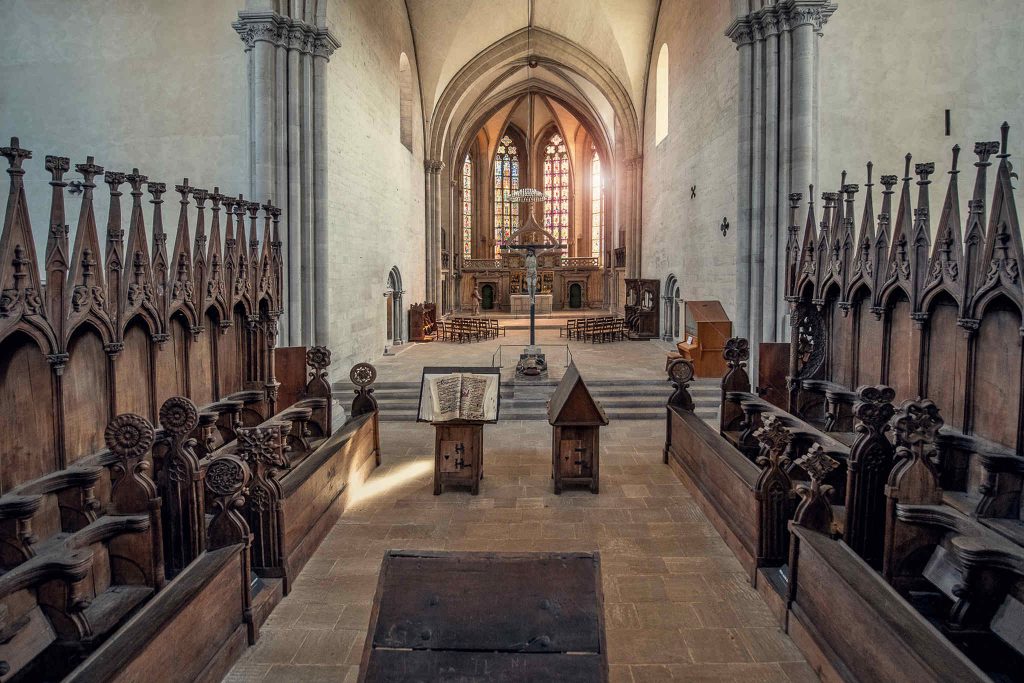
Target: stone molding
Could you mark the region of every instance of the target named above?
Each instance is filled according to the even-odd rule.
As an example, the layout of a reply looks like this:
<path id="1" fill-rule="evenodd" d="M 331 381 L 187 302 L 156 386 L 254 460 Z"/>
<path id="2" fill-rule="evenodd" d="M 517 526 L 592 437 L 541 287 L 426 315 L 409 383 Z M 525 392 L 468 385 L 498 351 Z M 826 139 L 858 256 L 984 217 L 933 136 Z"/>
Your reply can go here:
<path id="1" fill-rule="evenodd" d="M 836 3 L 829 0 L 781 0 L 778 4 L 766 6 L 747 15 L 734 19 L 724 34 L 740 47 L 762 40 L 769 36 L 776 35 L 781 32 L 793 30 L 801 26 L 810 25 L 820 35 L 825 24 L 838 7 Z"/>
<path id="2" fill-rule="evenodd" d="M 340 42 L 326 27 L 318 27 L 297 19 L 291 19 L 274 12 L 244 10 L 239 12 L 239 18 L 231 24 L 245 45 L 246 51 L 252 50 L 258 42 L 266 42 L 275 47 L 281 47 L 326 59 L 340 46 Z"/>

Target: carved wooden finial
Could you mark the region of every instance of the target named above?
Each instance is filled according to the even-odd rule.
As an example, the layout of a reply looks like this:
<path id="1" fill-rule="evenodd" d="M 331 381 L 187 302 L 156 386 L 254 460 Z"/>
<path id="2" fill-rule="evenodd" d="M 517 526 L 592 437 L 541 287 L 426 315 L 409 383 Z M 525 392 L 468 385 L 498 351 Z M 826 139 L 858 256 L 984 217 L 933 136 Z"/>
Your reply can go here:
<path id="1" fill-rule="evenodd" d="M 908 152 L 905 157 L 905 167 L 904 180 L 911 180 L 910 172 L 912 157 L 911 153 Z"/>
<path id="2" fill-rule="evenodd" d="M 866 165 L 867 171 L 867 179 L 866 186 L 869 188 L 873 186 L 872 178 L 873 168 L 873 162 L 868 161 Z"/>
<path id="3" fill-rule="evenodd" d="M 694 411 L 694 403 L 688 391 L 689 384 L 694 378 L 694 369 L 692 361 L 684 358 L 677 358 L 672 361 L 667 369 L 668 379 L 673 385 L 674 391 L 668 401 L 668 405 L 677 405 L 688 411 Z"/>
<path id="4" fill-rule="evenodd" d="M 808 196 L 809 198 L 808 202 L 809 206 L 813 206 L 814 202 L 814 185 L 810 183 L 809 188 L 809 192 Z"/>
<path id="5" fill-rule="evenodd" d="M 209 192 L 205 189 L 201 188 L 191 188 L 191 193 L 196 203 L 197 207 L 201 209 L 204 208 L 205 202 L 209 196 Z"/>
<path id="6" fill-rule="evenodd" d="M 1000 158 L 1005 158 L 1010 156 L 1008 152 L 1008 136 L 1010 127 L 1007 121 L 1004 121 L 1001 126 L 1001 151 L 999 155 Z"/>
<path id="7" fill-rule="evenodd" d="M 949 174 L 954 175 L 959 173 L 958 168 L 958 160 L 961 149 L 960 145 L 958 144 L 952 148 L 952 165 Z"/>
<path id="8" fill-rule="evenodd" d="M 839 462 L 826 454 L 821 444 L 814 444 L 805 455 L 793 462 L 806 472 L 811 480 L 810 485 L 801 484 L 796 487 L 797 494 L 802 498 L 794 515 L 793 523 L 824 534 L 832 534 L 833 516 L 832 508 L 829 498 L 833 490 L 831 486 L 822 483 L 829 474 L 839 467 Z"/>
<path id="9" fill-rule="evenodd" d="M 723 357 L 727 362 L 728 367 L 732 368 L 745 366 L 746 362 L 749 358 L 749 340 L 739 337 L 733 337 L 728 340 L 723 350 Z"/>

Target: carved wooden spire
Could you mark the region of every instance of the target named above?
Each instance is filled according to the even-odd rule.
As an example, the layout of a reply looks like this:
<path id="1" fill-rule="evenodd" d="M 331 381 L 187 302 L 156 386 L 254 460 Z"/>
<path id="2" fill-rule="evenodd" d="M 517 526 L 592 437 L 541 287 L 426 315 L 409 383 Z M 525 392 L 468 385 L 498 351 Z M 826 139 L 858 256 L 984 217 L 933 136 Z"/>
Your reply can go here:
<path id="1" fill-rule="evenodd" d="M 801 251 L 799 239 L 799 226 L 797 222 L 797 211 L 802 197 L 802 193 L 791 193 L 789 197 L 790 205 L 790 217 L 786 247 L 786 267 L 785 296 L 788 301 L 793 302 L 797 301 L 797 282 L 799 274 Z"/>
<path id="2" fill-rule="evenodd" d="M 852 296 L 852 290 L 862 283 L 866 283 L 870 286 L 873 280 L 874 267 L 873 250 L 875 235 L 875 230 L 873 200 L 873 184 L 872 180 L 873 164 L 870 160 L 867 164 L 867 177 L 865 199 L 860 228 L 856 244 L 849 288 L 848 297 Z"/>
<path id="3" fill-rule="evenodd" d="M 958 303 L 962 305 L 963 297 L 962 256 L 963 248 L 958 185 L 958 159 L 961 148 L 957 144 L 952 151 L 952 165 L 949 173 L 950 177 L 944 202 L 928 267 L 922 299 L 922 308 L 926 308 L 927 300 L 937 288 L 944 287 Z"/>
<path id="4" fill-rule="evenodd" d="M 164 328 L 161 316 L 155 305 L 155 289 L 153 284 L 152 269 L 142 203 L 142 185 L 148 181 L 147 176 L 141 175 L 136 167 L 125 178 L 131 187 L 132 204 L 126 252 L 127 268 L 121 292 L 121 297 L 123 304 L 121 320 L 122 326 L 126 325 L 137 311 L 144 311 L 150 319 L 150 325 L 156 334 Z"/>
<path id="5" fill-rule="evenodd" d="M 911 295 L 912 311 L 916 313 L 921 313 L 921 301 L 928 268 L 930 240 L 930 201 L 928 188 L 931 182 L 928 177 L 934 173 L 935 167 L 934 162 L 929 162 L 915 165 L 915 172 L 919 177 L 917 183 L 919 190 L 917 205 L 913 212 L 914 218 L 910 240 Z"/>
<path id="6" fill-rule="evenodd" d="M 1019 306 L 1024 305 L 1024 292 L 1022 288 L 1020 267 L 1024 260 L 1018 215 L 1016 210 L 1011 177 L 1012 167 L 1009 161 L 1008 144 L 1009 125 L 1004 122 L 1001 131 L 1001 152 L 998 156 L 999 163 L 985 243 L 984 255 L 987 268 L 984 279 L 975 293 L 971 311 L 973 318 L 978 319 L 982 314 L 983 304 L 998 292 L 1005 294 Z"/>
<path id="7" fill-rule="evenodd" d="M 220 193 L 219 187 L 215 187 L 209 197 L 212 203 L 212 216 L 209 242 L 206 261 L 209 269 L 204 292 L 204 298 L 207 305 L 215 303 L 220 311 L 223 322 L 229 314 L 226 299 L 226 288 L 224 284 L 225 267 L 220 230 L 220 215 L 221 205 L 224 200 L 229 199 Z M 230 213 L 227 220 L 230 227 Z"/>
<path id="8" fill-rule="evenodd" d="M 248 249 L 245 226 L 245 214 L 248 203 L 240 193 L 234 207 L 236 222 L 237 261 L 235 279 L 233 290 L 233 303 L 247 300 L 250 289 L 251 272 L 249 266 Z"/>
<path id="9" fill-rule="evenodd" d="M 221 200 L 224 210 L 224 227 L 225 231 L 224 246 L 222 257 L 222 280 L 224 288 L 223 296 L 225 305 L 230 315 L 237 264 L 237 244 L 234 234 L 234 209 L 237 200 L 232 196 L 222 195 Z"/>
<path id="10" fill-rule="evenodd" d="M 90 317 L 97 326 L 111 332 L 112 328 L 107 310 L 103 270 L 99 260 L 101 256 L 93 206 L 93 192 L 95 188 L 95 177 L 103 173 L 104 168 L 94 163 L 94 158 L 90 156 L 84 164 L 77 164 L 75 168 L 83 177 L 83 194 L 72 257 L 70 275 L 68 280 L 70 308 L 64 343 L 68 341 L 67 336 L 79 322 Z"/>
<path id="11" fill-rule="evenodd" d="M 195 303 L 198 315 L 202 316 L 204 311 L 208 277 L 207 244 L 208 240 L 205 227 L 205 205 L 210 193 L 205 189 L 192 187 L 191 194 L 197 206 L 197 214 L 194 245 L 193 250 L 193 274 L 195 290 Z M 201 320 L 199 324 L 204 324 Z"/>
<path id="12" fill-rule="evenodd" d="M 987 269 L 985 246 L 987 215 L 987 173 L 991 156 L 999 151 L 1000 145 L 999 141 L 975 142 L 975 153 L 979 160 L 974 164 L 977 169 L 973 194 L 968 207 L 968 217 L 964 237 L 964 299 L 961 310 L 962 319 L 969 325 L 973 314 L 970 307 L 975 297 L 975 293 L 984 281 Z"/>
<path id="13" fill-rule="evenodd" d="M 124 172 L 108 171 L 104 175 L 104 182 L 108 185 L 110 194 L 107 227 L 107 235 L 104 262 L 107 276 L 107 291 L 108 313 L 117 329 L 119 327 L 122 304 L 121 297 L 122 282 L 124 270 L 124 233 L 122 220 L 120 199 L 122 195 L 119 187 L 126 181 Z M 120 338 L 119 330 L 116 337 Z"/>
<path id="14" fill-rule="evenodd" d="M 9 165 L 8 172 L 11 182 L 3 229 L 0 239 L 0 332 L 9 325 L 16 325 L 22 317 L 34 317 L 45 318 L 37 259 L 24 188 L 23 178 L 24 174 L 23 161 L 31 157 L 31 151 L 21 148 L 18 138 L 12 138 L 10 146 L 0 148 L 0 154 L 7 158 Z"/>
<path id="15" fill-rule="evenodd" d="M 910 298 L 911 292 L 911 273 L 910 256 L 913 225 L 911 221 L 910 171 L 912 156 L 908 153 L 905 158 L 905 172 L 900 200 L 896 218 L 893 224 L 892 241 L 887 263 L 884 283 L 886 290 L 895 284 L 901 286 Z"/>
<path id="16" fill-rule="evenodd" d="M 66 221 L 64 198 L 64 190 L 68 184 L 63 178 L 65 173 L 70 169 L 70 161 L 68 157 L 47 156 L 45 160 L 45 169 L 51 173 L 51 204 L 49 228 L 45 258 L 46 286 L 46 303 L 47 316 L 52 326 L 56 339 L 63 339 L 63 327 L 67 313 L 67 279 L 70 262 L 69 227 Z"/>
<path id="17" fill-rule="evenodd" d="M 165 183 L 149 182 L 146 189 L 153 198 L 149 201 L 153 206 L 153 243 L 152 266 L 151 272 L 154 285 L 154 304 L 159 316 L 161 324 L 160 340 L 166 339 L 166 332 L 168 321 L 169 289 L 170 271 L 166 244 L 167 236 L 163 229 L 162 214 L 163 195 L 167 189 Z"/>
<path id="18" fill-rule="evenodd" d="M 836 216 L 836 206 L 839 196 L 839 192 L 823 192 L 822 197 L 824 202 L 823 217 L 818 230 L 815 275 L 815 286 L 814 303 L 820 305 L 824 303 L 824 286 L 831 273 L 831 248 L 834 237 L 832 223 Z"/>
<path id="19" fill-rule="evenodd" d="M 809 185 L 808 205 L 803 237 L 797 288 L 794 296 L 801 297 L 806 290 L 809 283 L 812 287 L 816 280 L 817 266 L 817 228 L 814 210 L 814 185 Z"/>
<path id="20" fill-rule="evenodd" d="M 894 175 L 883 175 L 880 180 L 883 187 L 883 198 L 881 210 L 878 216 L 878 231 L 873 242 L 873 262 L 872 297 L 873 305 L 872 309 L 876 316 L 880 316 L 882 287 L 886 280 L 889 250 L 891 217 L 893 188 L 898 181 L 898 177 Z"/>
<path id="21" fill-rule="evenodd" d="M 192 269 L 191 241 L 188 217 L 188 196 L 192 190 L 188 183 L 187 177 L 182 184 L 174 186 L 179 195 L 179 214 L 177 234 L 171 256 L 170 270 L 171 292 L 169 305 L 171 314 L 178 308 L 183 308 L 193 314 L 191 318 L 194 324 L 196 317 L 194 313 L 194 281 Z"/>

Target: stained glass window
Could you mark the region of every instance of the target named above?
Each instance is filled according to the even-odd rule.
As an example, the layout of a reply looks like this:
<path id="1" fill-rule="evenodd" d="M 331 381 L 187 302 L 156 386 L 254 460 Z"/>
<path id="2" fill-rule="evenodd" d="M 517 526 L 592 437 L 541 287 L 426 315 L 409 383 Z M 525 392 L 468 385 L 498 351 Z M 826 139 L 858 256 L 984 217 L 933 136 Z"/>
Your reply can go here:
<path id="1" fill-rule="evenodd" d="M 464 161 L 462 175 L 462 217 L 463 239 L 463 253 L 464 259 L 472 259 L 472 243 L 473 239 L 472 230 L 472 162 L 468 153 Z"/>
<path id="2" fill-rule="evenodd" d="M 591 256 L 596 257 L 600 266 L 601 260 L 601 241 L 603 214 L 603 190 L 601 174 L 601 161 L 599 155 L 595 147 L 593 154 L 591 168 Z"/>
<path id="3" fill-rule="evenodd" d="M 544 227 L 560 242 L 565 243 L 568 237 L 569 215 L 569 162 L 566 143 L 558 133 L 554 133 L 545 148 L 543 172 L 545 201 L 544 212 Z"/>
<path id="4" fill-rule="evenodd" d="M 506 135 L 501 138 L 495 155 L 494 172 L 494 204 L 495 258 L 499 257 L 501 244 L 508 239 L 518 227 L 519 211 L 519 204 L 510 199 L 510 194 L 519 188 L 519 162 L 518 151 L 511 138 Z"/>

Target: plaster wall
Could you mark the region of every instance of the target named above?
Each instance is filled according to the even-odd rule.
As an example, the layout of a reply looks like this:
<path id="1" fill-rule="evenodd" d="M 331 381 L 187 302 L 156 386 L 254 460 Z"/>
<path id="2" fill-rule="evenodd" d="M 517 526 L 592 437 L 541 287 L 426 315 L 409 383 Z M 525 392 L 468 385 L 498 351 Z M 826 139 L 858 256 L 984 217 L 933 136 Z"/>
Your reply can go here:
<path id="1" fill-rule="evenodd" d="M 728 3 L 697 0 L 663 1 L 653 43 L 644 118 L 642 277 L 659 279 L 663 286 L 669 273 L 677 276 L 682 300 L 719 299 L 730 316 L 735 320 L 736 288 L 736 228 L 723 237 L 719 227 L 724 216 L 735 226 L 737 169 L 737 59 L 735 47 L 722 33 L 733 17 Z M 669 125 L 667 138 L 656 144 L 655 139 L 657 60 L 663 43 L 669 46 Z M 690 187 L 696 185 L 696 198 L 690 198 Z"/>
<path id="2" fill-rule="evenodd" d="M 328 225 L 331 267 L 329 275 L 330 339 L 336 373 L 346 372 L 354 362 L 371 361 L 381 356 L 387 343 L 387 314 L 384 294 L 390 269 L 396 265 L 401 273 L 404 290 L 403 329 L 407 328 L 408 305 L 424 300 L 425 278 L 423 119 L 417 66 L 405 4 L 402 0 L 331 0 L 327 8 L 327 23 L 341 43 L 326 67 L 329 171 Z M 413 75 L 412 152 L 400 140 L 399 59 L 403 51 L 409 58 Z"/>
<path id="3" fill-rule="evenodd" d="M 839 8 L 826 25 L 821 39 L 820 90 L 819 190 L 837 190 L 843 168 L 850 172 L 849 182 L 864 184 L 866 161 L 874 161 L 875 184 L 881 174 L 903 175 L 905 153 L 913 153 L 913 163 L 935 161 L 937 174 L 932 177 L 933 217 L 941 206 L 954 143 L 961 145 L 960 171 L 961 209 L 965 214 L 973 185 L 974 141 L 999 140 L 999 128 L 1004 119 L 1011 124 L 1009 151 L 1016 157 L 1024 154 L 1024 89 L 1020 85 L 1020 47 L 1024 42 L 1024 4 L 1017 0 L 906 0 L 896 3 L 879 0 L 839 0 Z M 951 136 L 945 136 L 944 110 L 951 109 Z M 875 187 L 877 209 L 881 187 Z"/>
<path id="4" fill-rule="evenodd" d="M 34 152 L 26 164 L 26 188 L 39 259 L 43 259 L 50 199 L 49 175 L 43 166 L 46 154 L 68 156 L 72 167 L 65 180 L 82 179 L 73 169 L 91 154 L 104 169 L 129 172 L 135 166 L 152 180 L 167 183 L 163 219 L 168 230 L 174 229 L 178 207 L 173 187 L 187 177 L 191 185 L 236 195 L 249 192 L 247 90 L 244 46 L 231 26 L 245 0 L 178 0 L 172 3 L 148 0 L 3 0 L 0 4 L 0 25 L 10 28 L 0 46 L 0 142 L 7 145 L 11 136 L 19 136 L 21 146 Z M 96 192 L 97 223 L 103 244 L 109 192 L 99 177 Z M 65 195 L 72 244 L 81 196 Z M 122 216 L 126 222 L 130 214 L 130 187 L 123 185 Z M 150 230 L 150 206 L 145 203 L 147 226 Z"/>

